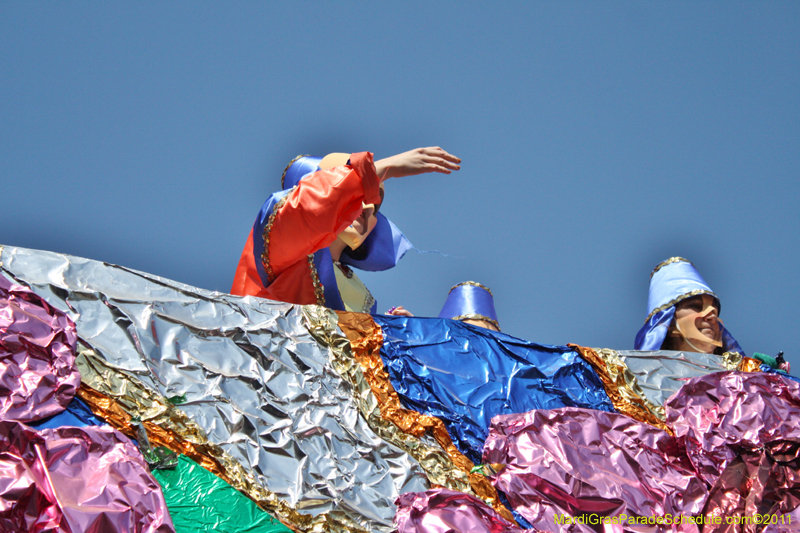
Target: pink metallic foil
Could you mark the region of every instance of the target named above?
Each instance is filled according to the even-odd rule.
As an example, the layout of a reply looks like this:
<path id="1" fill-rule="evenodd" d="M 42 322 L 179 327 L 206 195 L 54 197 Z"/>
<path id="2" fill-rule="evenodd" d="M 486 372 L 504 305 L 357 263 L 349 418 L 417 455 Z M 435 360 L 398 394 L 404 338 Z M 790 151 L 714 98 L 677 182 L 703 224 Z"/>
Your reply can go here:
<path id="1" fill-rule="evenodd" d="M 45 303 L 43 299 L 22 286 L 14 284 L 0 275 L 0 420 L 10 420 L 29 422 L 41 419 L 63 411 L 72 399 L 80 382 L 80 376 L 75 364 L 76 329 L 74 323 L 67 315 Z"/>
<path id="2" fill-rule="evenodd" d="M 696 476 L 680 442 L 662 430 L 619 414 L 576 408 L 562 408 L 495 417 L 484 450 L 483 462 L 506 464 L 494 477 L 494 486 L 505 492 L 512 506 L 534 526 L 555 531 L 596 531 L 603 525 L 574 524 L 566 526 L 559 523 L 557 517 L 565 515 L 574 517 L 592 512 L 601 517 L 611 517 L 623 514 L 630 516 L 655 517 L 693 515 L 701 511 L 708 489 Z M 630 527 L 625 523 L 611 528 L 620 531 L 641 531 L 640 526 Z M 696 524 L 684 524 L 677 531 L 698 531 Z"/>
<path id="3" fill-rule="evenodd" d="M 800 508 L 800 383 L 776 374 L 725 372 L 690 380 L 665 404 L 667 421 L 684 442 L 689 457 L 701 477 L 712 487 L 703 514 L 713 517 L 760 517 L 762 524 L 744 523 L 731 524 L 717 531 L 743 532 L 760 531 L 765 516 L 781 517 Z M 789 526 L 782 517 L 771 526 Z M 795 522 L 791 527 L 800 531 L 800 523 Z"/>
<path id="4" fill-rule="evenodd" d="M 67 427 L 37 431 L 17 422 L 3 421 L 0 425 L 0 509 L 0 531 L 58 531 L 68 533 L 166 533 L 174 531 L 160 487 L 149 472 L 139 451 L 129 439 L 114 429 L 106 427 Z"/>
<path id="5" fill-rule="evenodd" d="M 776 374 L 760 373 L 744 373 L 735 371 L 717 373 L 690 380 L 665 403 L 667 422 L 674 430 L 677 437 L 683 437 L 690 458 L 705 481 L 713 485 L 728 463 L 742 451 L 758 449 L 770 442 L 778 440 L 792 440 L 800 442 L 800 383 Z"/>
<path id="6" fill-rule="evenodd" d="M 419 493 L 404 493 L 396 500 L 397 508 L 395 519 L 398 533 L 448 533 L 452 532 L 489 533 L 520 533 L 524 530 L 506 521 L 490 507 L 474 496 L 442 488 Z"/>

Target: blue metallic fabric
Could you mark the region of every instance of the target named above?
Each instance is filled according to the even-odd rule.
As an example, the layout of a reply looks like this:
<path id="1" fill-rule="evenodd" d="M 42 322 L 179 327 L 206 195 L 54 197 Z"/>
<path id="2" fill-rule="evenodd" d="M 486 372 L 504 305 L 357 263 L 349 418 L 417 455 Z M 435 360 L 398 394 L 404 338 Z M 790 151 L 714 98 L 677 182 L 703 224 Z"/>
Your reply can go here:
<path id="1" fill-rule="evenodd" d="M 104 421 L 95 416 L 86 404 L 76 395 L 64 411 L 45 419 L 30 423 L 28 424 L 37 429 L 41 429 L 50 428 L 55 429 L 66 426 L 79 427 L 107 425 Z"/>
<path id="2" fill-rule="evenodd" d="M 496 322 L 498 321 L 491 293 L 485 287 L 468 284 L 459 284 L 452 288 L 438 317 L 443 318 L 453 319 L 460 316 L 467 315 L 481 315 L 487 317 Z"/>
<path id="3" fill-rule="evenodd" d="M 505 334 L 447 319 L 373 316 L 382 329 L 384 341 L 381 354 L 393 386 L 407 408 L 442 419 L 459 450 L 475 463 L 480 463 L 483 446 L 492 417 L 501 414 L 521 413 L 536 409 L 550 409 L 568 406 L 582 407 L 615 412 L 599 378 L 588 363 L 576 352 L 564 346 L 541 345 L 518 339 Z"/>
<path id="4" fill-rule="evenodd" d="M 650 351 L 660 350 L 664 341 L 675 314 L 675 305 L 684 299 L 699 294 L 708 294 L 717 297 L 694 266 L 687 260 L 680 258 L 672 258 L 670 263 L 664 264 L 651 275 L 648 299 L 648 318 L 636 336 L 634 349 Z M 745 353 L 730 332 L 722 325 L 722 333 L 723 351 Z"/>
<path id="5" fill-rule="evenodd" d="M 789 374 L 784 371 L 775 369 L 770 366 L 771 365 L 765 364 L 761 364 L 759 368 L 763 372 L 776 374 L 780 375 L 785 378 L 800 382 L 800 378 Z"/>

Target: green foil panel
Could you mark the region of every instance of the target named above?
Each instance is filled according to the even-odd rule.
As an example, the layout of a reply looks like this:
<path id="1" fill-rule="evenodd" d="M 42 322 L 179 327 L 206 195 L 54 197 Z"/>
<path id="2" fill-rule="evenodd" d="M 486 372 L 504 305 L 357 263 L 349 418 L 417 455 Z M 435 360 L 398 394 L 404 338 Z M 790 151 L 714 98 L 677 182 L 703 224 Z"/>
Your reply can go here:
<path id="1" fill-rule="evenodd" d="M 161 485 L 168 509 L 172 518 L 176 533 L 214 532 L 219 533 L 292 533 L 289 529 L 227 483 L 182 454 L 175 469 L 152 470 L 152 474 Z"/>

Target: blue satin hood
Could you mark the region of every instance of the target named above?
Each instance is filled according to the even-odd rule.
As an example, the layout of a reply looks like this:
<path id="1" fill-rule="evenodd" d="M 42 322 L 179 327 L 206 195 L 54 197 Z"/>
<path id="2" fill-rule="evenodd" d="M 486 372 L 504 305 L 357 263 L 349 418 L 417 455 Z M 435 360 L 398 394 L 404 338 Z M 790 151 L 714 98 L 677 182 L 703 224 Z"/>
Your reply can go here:
<path id="1" fill-rule="evenodd" d="M 645 323 L 636 335 L 635 344 L 635 350 L 660 350 L 675 314 L 675 305 L 686 298 L 702 294 L 708 294 L 718 298 L 691 262 L 683 258 L 673 257 L 659 264 L 651 274 L 648 302 L 648 316 Z M 722 325 L 722 336 L 723 350 L 745 354 L 735 339 L 726 328 Z"/>

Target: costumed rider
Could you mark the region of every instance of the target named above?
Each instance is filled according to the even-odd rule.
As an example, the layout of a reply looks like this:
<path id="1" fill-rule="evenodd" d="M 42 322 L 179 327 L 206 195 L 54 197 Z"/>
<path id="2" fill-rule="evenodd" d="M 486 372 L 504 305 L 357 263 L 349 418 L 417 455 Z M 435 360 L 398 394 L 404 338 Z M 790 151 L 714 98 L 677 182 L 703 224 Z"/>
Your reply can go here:
<path id="1" fill-rule="evenodd" d="M 492 292 L 488 287 L 473 281 L 466 281 L 453 286 L 450 290 L 442 310 L 439 314 L 439 318 L 448 318 L 476 326 L 496 331 L 501 332 L 494 305 Z"/>
<path id="2" fill-rule="evenodd" d="M 637 334 L 635 341 L 635 350 L 665 350 L 716 354 L 720 355 L 726 352 L 738 352 L 742 357 L 746 355 L 735 339 L 719 320 L 720 301 L 690 261 L 679 257 L 672 257 L 656 266 L 651 275 L 648 302 L 648 316 L 643 326 Z"/>
<path id="3" fill-rule="evenodd" d="M 269 196 L 258 214 L 241 256 L 231 291 L 235 295 L 249 295 L 296 304 L 316 304 L 339 310 L 374 313 L 376 309 L 375 299 L 351 269 L 382 271 L 393 267 L 412 246 L 398 228 L 379 212 L 384 198 L 383 182 L 389 179 L 435 172 L 447 174 L 459 169 L 460 159 L 437 147 L 416 149 L 374 162 L 372 153 L 331 154 L 323 158 L 300 156 L 288 164 L 281 181 L 282 190 Z"/>

